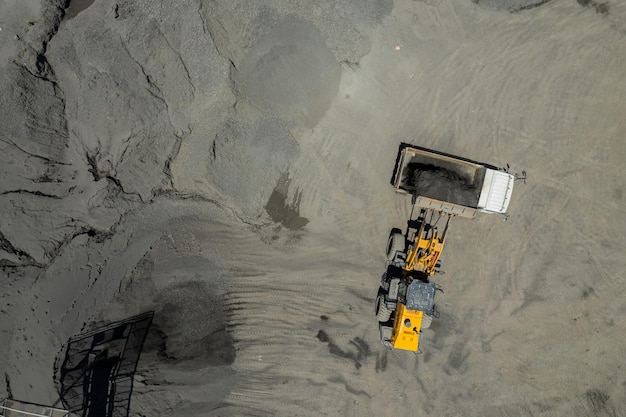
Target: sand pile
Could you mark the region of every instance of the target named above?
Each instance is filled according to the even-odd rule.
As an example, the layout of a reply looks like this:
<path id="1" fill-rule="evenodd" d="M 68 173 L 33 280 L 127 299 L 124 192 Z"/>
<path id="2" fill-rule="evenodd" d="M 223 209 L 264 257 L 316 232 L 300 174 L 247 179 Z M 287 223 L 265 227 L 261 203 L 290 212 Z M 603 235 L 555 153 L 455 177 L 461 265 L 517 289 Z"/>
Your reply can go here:
<path id="1" fill-rule="evenodd" d="M 430 164 L 414 163 L 407 164 L 407 180 L 402 182 L 404 182 L 419 194 L 442 201 L 454 202 L 460 204 L 466 205 L 471 207 L 477 204 L 481 189 L 475 183 L 474 178 L 470 179 L 458 172 L 448 169 Z"/>
<path id="2" fill-rule="evenodd" d="M 134 379 L 130 416 L 343 415 L 626 415 L 622 358 L 625 227 L 618 221 L 623 213 L 626 51 L 623 40 L 626 5 L 617 1 L 405 1 L 321 2 L 273 0 L 265 2 L 207 0 L 180 2 L 85 0 L 7 0 L 0 4 L 0 171 L 0 378 L 0 396 L 59 406 L 58 365 L 69 337 L 107 323 L 154 310 L 154 318 Z M 373 308 L 390 228 L 405 224 L 411 212 L 410 196 L 395 195 L 388 182 L 401 141 L 529 173 L 527 185 L 516 186 L 507 223 L 488 215 L 452 222 L 444 255 L 443 293 L 437 303 L 442 316 L 422 335 L 421 356 L 383 349 Z M 445 176 L 449 182 L 461 186 L 461 178 Z"/>

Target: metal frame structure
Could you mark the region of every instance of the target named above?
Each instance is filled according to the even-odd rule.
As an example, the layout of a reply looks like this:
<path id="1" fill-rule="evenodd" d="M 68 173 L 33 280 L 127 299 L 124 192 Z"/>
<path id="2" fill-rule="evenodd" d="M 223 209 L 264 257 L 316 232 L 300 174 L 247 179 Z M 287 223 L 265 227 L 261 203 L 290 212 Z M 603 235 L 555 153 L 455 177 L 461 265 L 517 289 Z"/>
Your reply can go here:
<path id="1" fill-rule="evenodd" d="M 128 417 L 134 377 L 142 348 L 155 312 L 149 312 L 70 338 L 67 345 L 66 355 L 60 370 L 59 388 L 60 398 L 64 406 L 81 417 Z"/>
<path id="2" fill-rule="evenodd" d="M 4 399 L 0 405 L 0 417 L 76 417 L 66 410 L 20 401 L 12 399 Z"/>

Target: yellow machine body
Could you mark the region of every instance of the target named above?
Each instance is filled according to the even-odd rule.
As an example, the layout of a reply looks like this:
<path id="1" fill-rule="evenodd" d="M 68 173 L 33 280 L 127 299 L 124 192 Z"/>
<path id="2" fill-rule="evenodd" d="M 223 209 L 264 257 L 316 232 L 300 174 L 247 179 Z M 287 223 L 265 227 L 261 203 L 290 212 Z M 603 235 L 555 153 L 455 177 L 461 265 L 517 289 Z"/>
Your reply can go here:
<path id="1" fill-rule="evenodd" d="M 398 303 L 394 322 L 393 337 L 391 341 L 393 348 L 414 351 L 418 351 L 420 329 L 424 312 L 416 310 L 408 310 L 405 305 Z"/>

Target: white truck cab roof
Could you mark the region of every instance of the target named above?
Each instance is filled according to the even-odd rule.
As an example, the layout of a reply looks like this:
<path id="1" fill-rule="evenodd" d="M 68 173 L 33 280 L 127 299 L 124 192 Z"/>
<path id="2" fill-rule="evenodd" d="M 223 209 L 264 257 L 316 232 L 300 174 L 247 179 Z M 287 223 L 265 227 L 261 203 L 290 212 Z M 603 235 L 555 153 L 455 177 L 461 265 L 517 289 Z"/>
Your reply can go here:
<path id="1" fill-rule="evenodd" d="M 492 169 L 487 169 L 485 175 L 482 189 L 478 205 L 480 211 L 492 213 L 505 214 L 510 203 L 515 177 L 509 173 Z"/>

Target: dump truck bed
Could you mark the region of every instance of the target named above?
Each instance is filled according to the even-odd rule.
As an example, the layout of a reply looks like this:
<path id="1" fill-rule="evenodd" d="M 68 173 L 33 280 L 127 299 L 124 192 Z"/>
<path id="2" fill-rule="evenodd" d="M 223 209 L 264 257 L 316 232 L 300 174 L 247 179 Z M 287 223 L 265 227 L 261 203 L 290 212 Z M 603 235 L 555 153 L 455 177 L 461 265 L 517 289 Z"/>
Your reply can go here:
<path id="1" fill-rule="evenodd" d="M 505 214 L 511 194 L 514 180 L 512 175 L 490 165 L 411 145 L 403 144 L 400 149 L 392 181 L 395 191 L 413 194 L 416 198 L 415 203 L 419 206 L 465 217 L 475 217 L 477 211 L 482 211 Z"/>

